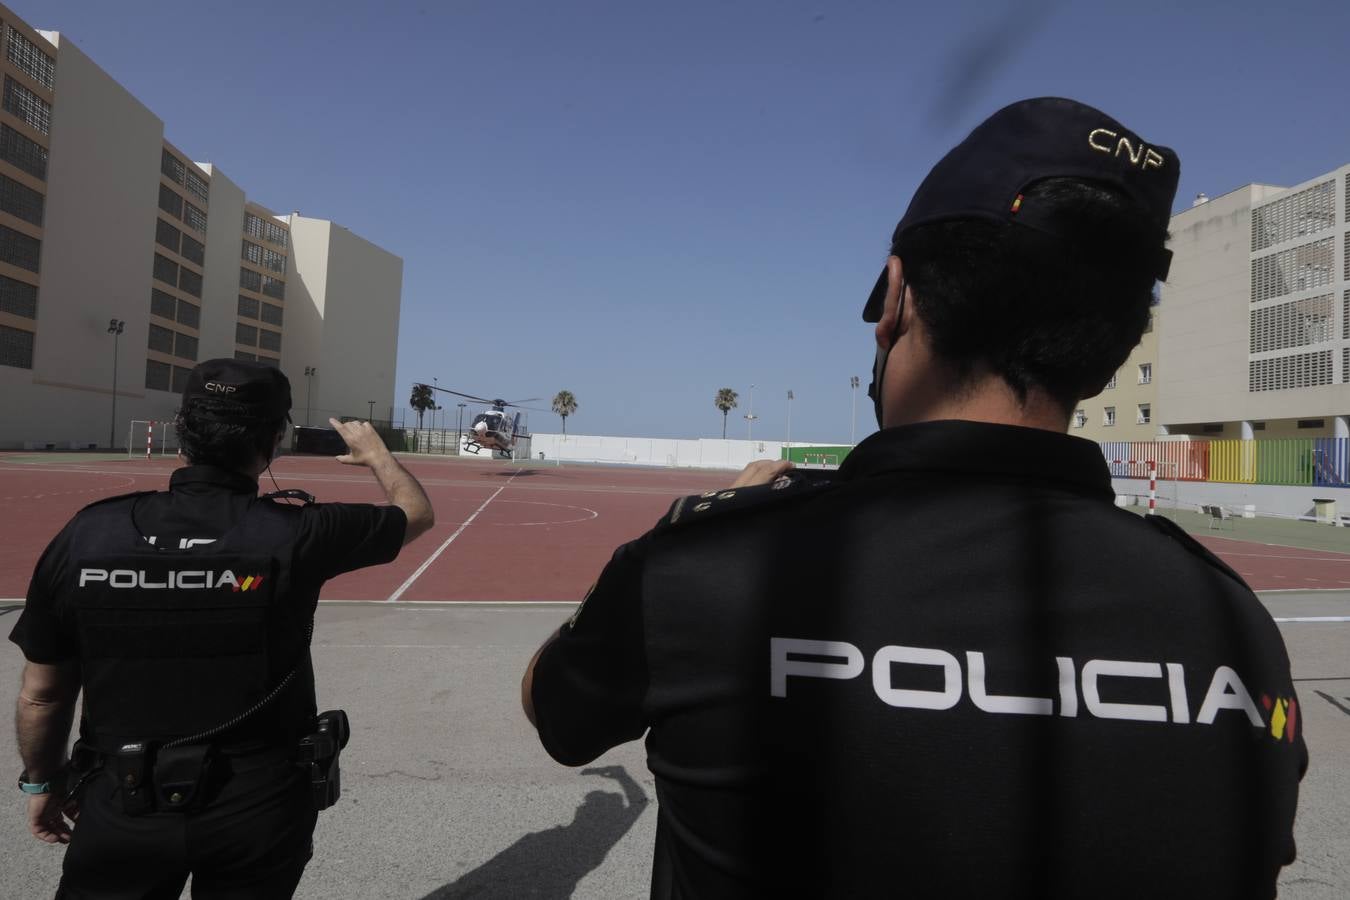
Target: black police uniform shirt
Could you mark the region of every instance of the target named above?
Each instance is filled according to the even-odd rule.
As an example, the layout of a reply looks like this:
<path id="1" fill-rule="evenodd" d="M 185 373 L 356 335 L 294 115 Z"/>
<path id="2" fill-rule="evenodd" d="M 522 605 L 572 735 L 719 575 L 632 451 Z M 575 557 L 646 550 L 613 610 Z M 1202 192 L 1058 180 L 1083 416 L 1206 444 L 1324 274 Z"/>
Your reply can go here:
<path id="1" fill-rule="evenodd" d="M 268 635 L 270 683 L 275 684 L 297 665 L 294 681 L 266 708 L 221 738 L 227 743 L 268 745 L 287 742 L 309 727 L 316 710 L 313 670 L 307 650 L 308 633 L 323 582 L 345 572 L 391 561 L 399 554 L 406 529 L 406 516 L 399 507 L 338 503 L 282 507 L 296 520 L 288 592 L 279 602 L 273 633 Z M 187 547 L 212 542 L 228 532 L 253 504 L 276 502 L 258 498 L 258 484 L 247 476 L 210 466 L 201 465 L 179 468 L 171 475 L 169 491 L 143 495 L 134 501 L 135 528 L 159 547 Z M 29 661 L 52 664 L 80 658 L 80 640 L 71 596 L 59 586 L 80 550 L 71 543 L 79 518 L 90 514 L 88 509 L 78 514 L 51 542 L 38 561 L 21 614 L 10 635 Z"/>
<path id="2" fill-rule="evenodd" d="M 1285 648 L 1271 616 L 1236 574 L 1169 522 L 1116 509 L 1107 469 L 1095 443 L 1045 431 L 966 422 L 936 422 L 885 430 L 860 444 L 827 483 L 805 473 L 765 486 L 680 499 L 653 531 L 617 551 L 586 600 L 537 662 L 532 690 L 541 741 L 557 761 L 576 766 L 644 733 L 659 800 L 652 897 L 1271 897 L 1279 869 L 1294 858 L 1292 823 L 1307 756 Z"/>

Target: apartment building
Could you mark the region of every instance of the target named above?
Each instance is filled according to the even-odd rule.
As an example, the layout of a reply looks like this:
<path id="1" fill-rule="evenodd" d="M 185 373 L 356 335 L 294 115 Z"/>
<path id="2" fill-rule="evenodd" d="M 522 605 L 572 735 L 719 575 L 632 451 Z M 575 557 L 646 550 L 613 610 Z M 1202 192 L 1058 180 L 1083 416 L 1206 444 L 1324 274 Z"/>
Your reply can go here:
<path id="1" fill-rule="evenodd" d="M 1127 441 L 1155 439 L 1159 432 L 1155 411 L 1157 405 L 1154 372 L 1158 357 L 1158 336 L 1156 326 L 1158 307 L 1155 303 L 1148 326 L 1140 341 L 1101 393 L 1080 402 L 1074 412 L 1070 424 L 1070 433 L 1098 441 Z"/>
<path id="2" fill-rule="evenodd" d="M 60 33 L 35 30 L 0 5 L 1 70 L 4 80 L 0 117 L 0 397 L 0 448 L 125 446 L 131 420 L 170 421 L 188 372 L 199 360 L 223 356 L 272 362 L 287 372 L 297 405 L 306 397 L 313 417 L 364 415 L 393 407 L 403 260 L 329 221 L 273 213 L 211 163 L 195 161 L 165 138 L 164 123 Z M 292 231 L 337 236 L 294 245 Z"/>

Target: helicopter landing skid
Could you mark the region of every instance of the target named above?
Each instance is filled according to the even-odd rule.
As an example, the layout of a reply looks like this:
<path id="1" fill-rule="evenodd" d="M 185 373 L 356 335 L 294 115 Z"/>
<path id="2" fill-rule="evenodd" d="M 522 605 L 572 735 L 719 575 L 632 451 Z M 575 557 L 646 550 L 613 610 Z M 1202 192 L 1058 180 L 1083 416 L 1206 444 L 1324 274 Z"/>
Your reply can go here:
<path id="1" fill-rule="evenodd" d="M 463 446 L 463 450 L 477 456 L 482 448 L 483 447 L 475 442 L 468 442 Z"/>

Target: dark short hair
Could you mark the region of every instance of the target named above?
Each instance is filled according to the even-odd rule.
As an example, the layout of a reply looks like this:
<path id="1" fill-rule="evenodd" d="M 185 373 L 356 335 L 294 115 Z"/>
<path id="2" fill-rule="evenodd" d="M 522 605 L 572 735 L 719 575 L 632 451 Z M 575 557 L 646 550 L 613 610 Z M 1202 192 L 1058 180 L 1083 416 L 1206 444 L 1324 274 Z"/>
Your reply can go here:
<path id="1" fill-rule="evenodd" d="M 211 465 L 236 471 L 243 471 L 253 466 L 258 458 L 271 459 L 277 437 L 285 429 L 286 419 L 262 421 L 221 421 L 228 418 L 233 406 L 229 401 L 213 399 L 194 399 L 186 402 L 175 417 L 175 429 L 181 451 L 191 464 Z"/>
<path id="2" fill-rule="evenodd" d="M 1041 388 L 1066 409 L 1101 389 L 1137 344 L 1148 325 L 1154 285 L 1153 262 L 1166 235 L 1145 208 L 1111 188 L 1074 179 L 1051 178 L 1027 188 L 1026 199 L 1048 210 L 1059 234 L 1076 234 L 1071 241 L 1020 225 L 965 219 L 919 226 L 902 236 L 896 246 L 917 311 L 926 328 L 934 351 L 966 379 L 981 367 L 1001 377 L 1024 403 L 1029 388 Z"/>

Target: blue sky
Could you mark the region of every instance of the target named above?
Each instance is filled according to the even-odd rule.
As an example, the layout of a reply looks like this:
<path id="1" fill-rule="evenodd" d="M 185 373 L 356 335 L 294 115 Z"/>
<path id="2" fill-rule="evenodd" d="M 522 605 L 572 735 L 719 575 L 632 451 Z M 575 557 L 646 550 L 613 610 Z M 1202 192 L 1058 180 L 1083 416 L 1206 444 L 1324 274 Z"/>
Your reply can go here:
<path id="1" fill-rule="evenodd" d="M 1252 181 L 1293 185 L 1350 161 L 1350 122 L 1342 100 L 1350 78 L 1350 5 L 1341 0 L 1269 2 L 996 3 L 598 2 L 105 2 L 101 0 L 6 0 L 35 27 L 62 31 L 165 121 L 167 137 L 195 159 L 213 162 L 265 206 L 335 220 L 405 258 L 397 401 L 420 379 L 492 396 L 548 398 L 564 387 L 580 400 L 568 431 L 651 436 L 717 436 L 722 421 L 711 400 L 720 386 L 741 392 L 728 435 L 744 437 L 750 384 L 755 384 L 755 438 L 783 439 L 789 389 L 793 389 L 792 439 L 848 440 L 851 374 L 868 381 L 872 335 L 858 316 L 908 198 L 933 162 L 990 112 L 1018 98 L 1049 94 L 1071 96 L 1102 108 L 1150 141 L 1174 147 L 1183 161 L 1178 210 L 1201 190 L 1215 196 Z M 870 406 L 858 390 L 858 438 L 872 430 Z M 533 430 L 557 430 L 556 416 L 534 413 Z"/>

